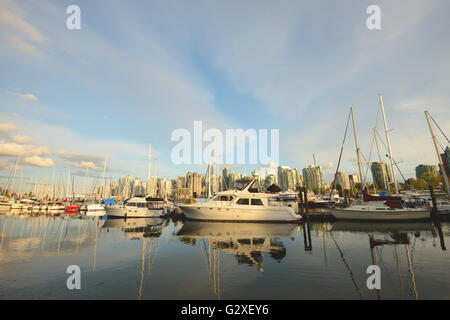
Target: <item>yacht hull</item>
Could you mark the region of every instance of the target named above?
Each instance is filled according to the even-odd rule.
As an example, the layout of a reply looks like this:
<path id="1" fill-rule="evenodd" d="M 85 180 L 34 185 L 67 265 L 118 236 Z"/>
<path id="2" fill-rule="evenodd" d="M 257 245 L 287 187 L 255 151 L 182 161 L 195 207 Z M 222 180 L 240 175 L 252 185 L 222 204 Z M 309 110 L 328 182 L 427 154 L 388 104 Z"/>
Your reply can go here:
<path id="1" fill-rule="evenodd" d="M 202 221 L 228 221 L 251 222 L 282 222 L 295 223 L 300 220 L 301 216 L 295 214 L 295 213 L 291 207 L 249 208 L 224 208 L 190 205 L 179 205 L 183 213 L 187 219 Z"/>
<path id="2" fill-rule="evenodd" d="M 421 220 L 426 220 L 430 219 L 430 214 L 429 210 L 425 209 L 407 210 L 391 210 L 380 211 L 358 210 L 332 209 L 331 212 L 334 217 L 338 220 L 368 221 L 398 221 Z"/>
<path id="3" fill-rule="evenodd" d="M 107 217 L 133 218 L 146 217 L 160 217 L 164 215 L 164 208 L 158 209 L 136 208 L 118 207 L 110 206 L 112 207 L 107 207 L 105 208 L 106 212 Z"/>

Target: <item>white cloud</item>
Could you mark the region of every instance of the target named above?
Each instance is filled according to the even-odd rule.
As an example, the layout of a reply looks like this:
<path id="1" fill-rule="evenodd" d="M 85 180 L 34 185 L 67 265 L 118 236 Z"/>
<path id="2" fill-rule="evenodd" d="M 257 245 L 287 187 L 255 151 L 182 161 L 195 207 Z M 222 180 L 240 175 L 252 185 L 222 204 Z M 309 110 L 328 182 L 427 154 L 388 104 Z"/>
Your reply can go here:
<path id="1" fill-rule="evenodd" d="M 36 146 L 28 144 L 20 144 L 12 142 L 7 142 L 3 140 L 0 140 L 0 155 L 9 156 L 14 156 L 19 157 L 17 156 L 39 155 L 47 155 L 52 153 L 47 146 Z"/>
<path id="2" fill-rule="evenodd" d="M 17 130 L 18 128 L 15 124 L 11 123 L 0 123 L 0 132 L 4 132 Z"/>
<path id="3" fill-rule="evenodd" d="M 34 94 L 30 93 L 20 93 L 21 89 L 17 89 L 17 92 L 6 91 L 6 93 L 20 98 L 24 100 L 35 101 L 39 100 L 38 99 Z"/>
<path id="4" fill-rule="evenodd" d="M 89 161 L 66 161 L 64 162 L 71 166 L 81 168 L 86 168 L 96 170 L 100 169 L 101 168 L 94 163 L 95 162 Z"/>
<path id="5" fill-rule="evenodd" d="M 26 157 L 24 159 L 24 164 L 32 165 L 33 166 L 49 168 L 50 167 L 54 167 L 55 165 L 55 163 L 53 159 L 49 158 L 45 158 L 35 155 L 36 156 Z"/>
<path id="6" fill-rule="evenodd" d="M 36 139 L 23 135 L 15 135 L 10 137 L 11 141 L 18 144 L 28 144 L 36 141 L 34 140 Z"/>

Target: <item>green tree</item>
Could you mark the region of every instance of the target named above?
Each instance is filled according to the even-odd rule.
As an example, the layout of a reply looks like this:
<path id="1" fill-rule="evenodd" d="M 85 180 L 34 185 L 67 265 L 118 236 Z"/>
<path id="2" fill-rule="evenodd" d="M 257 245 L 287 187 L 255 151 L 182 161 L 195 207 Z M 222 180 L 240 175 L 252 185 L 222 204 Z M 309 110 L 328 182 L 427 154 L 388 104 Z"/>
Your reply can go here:
<path id="1" fill-rule="evenodd" d="M 421 178 L 427 183 L 435 188 L 442 182 L 442 179 L 440 175 L 436 175 L 435 173 L 431 172 L 426 172 L 422 174 Z"/>
<path id="2" fill-rule="evenodd" d="M 428 185 L 426 181 L 422 179 L 416 179 L 412 181 L 411 180 L 411 185 L 413 188 L 417 190 L 421 190 L 428 189 Z"/>

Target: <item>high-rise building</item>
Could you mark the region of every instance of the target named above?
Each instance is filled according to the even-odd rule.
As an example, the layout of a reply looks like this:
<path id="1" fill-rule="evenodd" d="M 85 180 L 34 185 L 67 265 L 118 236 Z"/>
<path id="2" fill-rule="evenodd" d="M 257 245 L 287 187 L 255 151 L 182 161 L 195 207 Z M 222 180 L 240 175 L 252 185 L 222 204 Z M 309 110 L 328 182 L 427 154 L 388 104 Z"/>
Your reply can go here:
<path id="1" fill-rule="evenodd" d="M 194 173 L 188 172 L 186 177 L 187 183 L 188 188 L 189 188 L 191 193 L 194 198 L 200 197 L 202 193 L 202 176 L 195 172 Z"/>
<path id="2" fill-rule="evenodd" d="M 252 171 L 252 177 L 258 181 L 259 185 L 263 190 L 265 186 L 265 174 L 263 174 L 260 170 L 256 169 Z"/>
<path id="3" fill-rule="evenodd" d="M 387 184 L 392 181 L 392 178 L 391 173 L 386 162 L 372 162 L 371 166 L 371 170 L 373 178 L 373 181 L 376 187 L 380 189 L 384 189 L 384 190 L 388 189 L 388 185 Z"/>
<path id="4" fill-rule="evenodd" d="M 320 193 L 322 189 L 326 188 L 325 187 L 325 184 L 323 176 L 322 167 L 320 166 L 310 166 L 308 167 L 303 169 L 303 171 L 304 183 L 307 189 L 307 190 L 312 191 L 316 193 Z"/>
<path id="5" fill-rule="evenodd" d="M 282 191 L 297 191 L 300 185 L 300 177 L 299 170 L 295 168 L 291 168 L 286 166 L 282 166 L 278 167 L 278 182 L 280 187 Z"/>
<path id="6" fill-rule="evenodd" d="M 230 173 L 229 178 L 229 189 L 233 188 L 234 185 L 236 181 L 242 178 L 242 175 L 239 173 Z"/>
<path id="7" fill-rule="evenodd" d="M 133 191 L 133 195 L 136 196 L 145 196 L 146 191 L 143 183 L 141 178 L 136 178 L 134 181 Z"/>
<path id="8" fill-rule="evenodd" d="M 351 187 L 349 176 L 346 172 L 338 172 L 336 178 L 336 186 L 339 185 L 341 186 L 342 190 L 349 190 Z"/>
<path id="9" fill-rule="evenodd" d="M 277 175 L 273 174 L 268 174 L 265 179 L 265 183 L 264 185 L 266 189 L 272 185 L 277 183 Z"/>
<path id="10" fill-rule="evenodd" d="M 152 197 L 156 197 L 158 193 L 158 179 L 159 178 L 150 176 L 149 178 L 148 176 L 148 180 L 146 184 L 146 195 Z"/>
<path id="11" fill-rule="evenodd" d="M 361 182 L 359 175 L 355 174 L 350 174 L 349 177 L 350 185 L 352 189 L 355 188 L 356 188 L 356 184 L 360 184 Z"/>
<path id="12" fill-rule="evenodd" d="M 230 168 L 225 167 L 222 171 L 222 190 L 227 190 L 231 189 L 232 185 L 230 183 L 230 176 L 231 172 Z"/>
<path id="13" fill-rule="evenodd" d="M 159 193 L 158 191 L 158 196 L 162 198 L 171 198 L 173 195 L 173 184 L 172 180 L 168 179 L 159 179 L 158 183 L 158 187 Z"/>
<path id="14" fill-rule="evenodd" d="M 175 185 L 177 189 L 184 188 L 186 188 L 187 187 L 186 182 L 186 176 L 178 176 L 176 179 Z"/>
<path id="15" fill-rule="evenodd" d="M 417 179 L 423 179 L 423 177 L 422 177 L 424 173 L 428 172 L 436 176 L 438 175 L 438 167 L 434 165 L 428 165 L 420 164 L 415 168 L 416 176 Z"/>
<path id="16" fill-rule="evenodd" d="M 119 178 L 118 187 L 119 196 L 120 196 L 126 199 L 131 197 L 134 193 L 134 177 L 128 174 L 123 177 Z"/>

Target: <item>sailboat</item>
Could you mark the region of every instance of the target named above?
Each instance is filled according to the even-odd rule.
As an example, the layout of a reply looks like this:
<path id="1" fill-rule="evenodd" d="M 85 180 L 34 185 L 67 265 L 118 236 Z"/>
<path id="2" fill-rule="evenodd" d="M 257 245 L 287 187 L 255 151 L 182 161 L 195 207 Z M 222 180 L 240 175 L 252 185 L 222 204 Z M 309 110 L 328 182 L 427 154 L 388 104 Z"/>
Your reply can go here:
<path id="1" fill-rule="evenodd" d="M 430 210 L 427 208 L 422 208 L 408 207 L 404 201 L 398 196 L 377 196 L 369 195 L 365 186 L 365 180 L 363 179 L 361 162 L 356 131 L 354 110 L 352 106 L 351 111 L 358 164 L 363 189 L 363 202 L 352 205 L 346 208 L 335 208 L 330 211 L 336 220 L 354 220 L 377 221 L 393 221 L 416 220 L 426 220 L 430 218 Z M 394 181 L 396 195 L 399 194 L 398 184 L 395 176 L 395 172 L 388 131 L 382 96 L 380 94 L 380 106 L 384 122 L 388 150 L 392 174 Z"/>
<path id="2" fill-rule="evenodd" d="M 334 208 L 332 211 L 332 215 L 338 220 L 355 220 L 378 221 L 393 221 L 416 220 L 426 220 L 430 219 L 430 211 L 426 208 L 413 208 L 405 207 L 404 203 L 400 197 L 390 196 L 377 196 L 369 195 L 366 188 L 363 192 L 364 203 L 352 205 L 346 208 Z"/>

